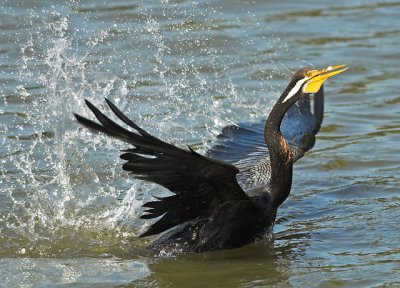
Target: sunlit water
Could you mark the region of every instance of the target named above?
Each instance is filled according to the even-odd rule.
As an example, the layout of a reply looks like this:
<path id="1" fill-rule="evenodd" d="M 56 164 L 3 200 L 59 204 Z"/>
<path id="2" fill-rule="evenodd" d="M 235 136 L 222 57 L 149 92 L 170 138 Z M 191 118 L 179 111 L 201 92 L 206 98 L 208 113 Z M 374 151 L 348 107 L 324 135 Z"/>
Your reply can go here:
<path id="1" fill-rule="evenodd" d="M 400 96 L 399 92 L 400 50 L 400 2 L 392 1 L 177 1 L 27 1 L 2 0 L 0 9 L 0 286 L 111 286 L 127 285 L 143 287 L 263 287 L 268 284 L 283 287 L 359 287 L 400 286 L 400 167 Z M 238 249 L 201 254 L 161 257 L 149 255 L 145 248 L 151 239 L 136 238 L 149 225 L 138 219 L 142 202 L 167 192 L 159 187 L 132 179 L 122 170 L 118 154 L 127 145 L 100 135 L 93 135 L 75 123 L 72 112 L 90 116 L 84 104 L 84 98 L 103 106 L 105 97 L 109 98 L 140 125 L 152 133 L 181 147 L 188 144 L 203 153 L 211 146 L 222 127 L 228 124 L 264 119 L 294 71 L 305 66 L 319 67 L 347 63 L 352 68 L 326 83 L 325 119 L 314 149 L 296 164 L 292 194 L 279 211 L 273 243 L 261 242 Z"/>

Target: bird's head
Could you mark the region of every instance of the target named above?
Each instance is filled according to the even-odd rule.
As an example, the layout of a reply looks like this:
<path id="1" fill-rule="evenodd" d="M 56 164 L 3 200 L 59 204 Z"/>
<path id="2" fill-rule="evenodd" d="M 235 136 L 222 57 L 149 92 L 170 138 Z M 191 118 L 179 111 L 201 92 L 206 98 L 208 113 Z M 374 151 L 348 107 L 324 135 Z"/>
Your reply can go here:
<path id="1" fill-rule="evenodd" d="M 334 66 L 330 66 L 324 69 L 320 70 L 316 70 L 308 68 L 301 69 L 295 73 L 289 85 L 285 91 L 282 103 L 284 103 L 290 99 L 296 99 L 296 101 L 302 96 L 306 94 L 317 93 L 320 89 L 324 82 L 329 78 L 333 76 L 343 72 L 349 68 L 344 64 Z"/>

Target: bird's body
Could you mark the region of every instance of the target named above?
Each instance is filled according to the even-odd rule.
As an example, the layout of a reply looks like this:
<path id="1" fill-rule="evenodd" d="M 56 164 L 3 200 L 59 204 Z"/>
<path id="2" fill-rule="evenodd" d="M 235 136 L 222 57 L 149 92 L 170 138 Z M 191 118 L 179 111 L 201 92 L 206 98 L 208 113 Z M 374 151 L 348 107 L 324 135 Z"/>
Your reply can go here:
<path id="1" fill-rule="evenodd" d="M 124 129 L 100 112 L 97 108 L 87 101 L 88 106 L 99 120 L 99 124 L 75 114 L 77 120 L 85 126 L 93 130 L 103 132 L 131 144 L 133 148 L 126 150 L 120 157 L 127 161 L 123 166 L 124 170 L 131 172 L 135 177 L 162 185 L 171 191 L 174 195 L 156 199 L 144 204 L 147 214 L 142 215 L 143 220 L 161 217 L 141 236 L 155 235 L 168 231 L 151 244 L 151 250 L 171 253 L 186 252 L 198 252 L 239 247 L 259 239 L 272 230 L 278 208 L 287 198 L 291 190 L 293 163 L 312 147 L 322 120 L 323 100 L 322 83 L 328 78 L 343 71 L 342 65 L 321 70 L 304 69 L 297 72 L 273 108 L 266 122 L 262 133 L 257 129 L 245 129 L 238 127 L 229 127 L 224 130 L 220 142 L 208 152 L 208 156 L 203 156 L 190 149 L 184 150 L 162 141 L 149 134 L 130 120 L 113 104 L 107 100 L 107 104 L 119 119 L 132 128 L 134 132 Z M 308 95 L 315 94 L 315 103 L 312 111 Z"/>

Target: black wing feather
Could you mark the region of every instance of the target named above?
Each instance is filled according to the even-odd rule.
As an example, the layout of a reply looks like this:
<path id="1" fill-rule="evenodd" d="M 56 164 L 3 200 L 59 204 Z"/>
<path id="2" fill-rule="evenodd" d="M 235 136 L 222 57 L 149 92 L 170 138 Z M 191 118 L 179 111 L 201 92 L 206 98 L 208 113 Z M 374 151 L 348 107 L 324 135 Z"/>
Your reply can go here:
<path id="1" fill-rule="evenodd" d="M 306 152 L 312 148 L 315 142 L 315 136 L 319 131 L 323 118 L 324 97 L 323 86 L 314 96 L 314 105 L 310 102 L 310 97 L 303 97 L 287 111 L 281 125 L 281 130 L 291 149 L 294 161 L 300 159 Z M 224 128 L 219 136 L 216 144 L 208 151 L 207 156 L 234 164 L 239 161 L 246 161 L 249 155 L 256 154 L 256 157 L 251 156 L 251 161 L 256 162 L 267 157 L 269 153 L 264 138 L 264 133 L 265 119 L 257 123 L 242 123 L 238 125 L 231 125 Z"/>
<path id="2" fill-rule="evenodd" d="M 263 193 L 270 190 L 271 165 L 270 164 L 269 151 L 264 139 L 269 136 L 264 134 L 265 121 L 261 121 L 257 123 L 243 123 L 239 125 L 226 126 L 218 137 L 217 143 L 208 151 L 207 156 L 230 163 L 238 167 L 240 171 L 237 175 L 237 179 L 240 185 L 246 192 L 251 194 L 255 191 L 262 191 Z M 323 119 L 324 95 L 322 86 L 320 91 L 314 95 L 314 106 L 310 100 L 310 97 L 303 97 L 287 111 L 281 125 L 281 130 L 290 147 L 294 162 L 301 158 L 306 152 L 312 148 L 315 142 L 315 136 L 318 132 Z"/>
<path id="3" fill-rule="evenodd" d="M 147 208 L 146 213 L 141 218 L 150 219 L 162 216 L 141 236 L 155 235 L 192 219 L 200 217 L 209 217 L 217 206 L 228 201 L 236 201 L 249 199 L 237 183 L 236 176 L 238 170 L 235 166 L 203 156 L 189 148 L 189 151 L 178 148 L 151 135 L 138 126 L 124 115 L 113 103 L 106 99 L 108 105 L 119 119 L 136 131 L 132 132 L 120 126 L 102 113 L 92 104 L 86 100 L 87 105 L 101 124 L 75 114 L 76 119 L 83 125 L 97 132 L 102 132 L 133 145 L 133 148 L 125 150 L 120 157 L 127 162 L 123 165 L 123 169 L 130 172 L 138 178 L 159 184 L 170 190 L 174 195 L 160 198 L 146 203 L 142 206 Z"/>

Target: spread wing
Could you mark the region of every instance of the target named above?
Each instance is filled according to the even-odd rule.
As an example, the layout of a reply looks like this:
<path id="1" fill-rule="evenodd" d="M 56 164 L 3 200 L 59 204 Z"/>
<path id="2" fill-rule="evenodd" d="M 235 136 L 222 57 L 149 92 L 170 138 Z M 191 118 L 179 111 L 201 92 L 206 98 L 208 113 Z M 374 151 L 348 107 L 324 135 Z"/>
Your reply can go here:
<path id="1" fill-rule="evenodd" d="M 190 149 L 184 150 L 162 141 L 146 132 L 129 119 L 112 103 L 106 99 L 108 105 L 118 118 L 134 130 L 133 132 L 123 128 L 107 117 L 88 101 L 85 102 L 100 123 L 95 122 L 75 114 L 76 119 L 83 125 L 95 131 L 101 132 L 131 144 L 133 147 L 124 151 L 120 158 L 128 161 L 123 165 L 123 169 L 130 172 L 138 178 L 159 184 L 170 190 L 174 195 L 157 199 L 156 201 L 147 202 L 142 206 L 147 208 L 147 214 L 142 215 L 143 220 L 163 216 L 152 225 L 142 236 L 154 235 L 195 218 L 200 217 L 209 217 L 215 209 L 221 204 L 228 201 L 236 201 L 249 199 L 238 184 L 236 178 L 238 170 L 235 166 L 203 156 Z"/>
<path id="2" fill-rule="evenodd" d="M 248 190 L 262 186 L 268 185 L 270 177 L 270 171 L 269 152 L 264 139 L 264 132 L 265 120 L 257 123 L 245 123 L 238 125 L 232 125 L 224 128 L 218 138 L 217 144 L 208 151 L 207 156 L 234 164 L 240 171 L 237 177 L 239 183 L 243 189 Z M 313 104 L 310 97 L 305 97 L 301 99 L 288 110 L 281 124 L 281 130 L 291 149 L 294 162 L 299 159 L 309 150 L 314 146 L 315 140 L 315 136 L 318 132 L 323 119 L 324 96 L 323 87 L 321 87 L 320 91 L 314 95 Z"/>

